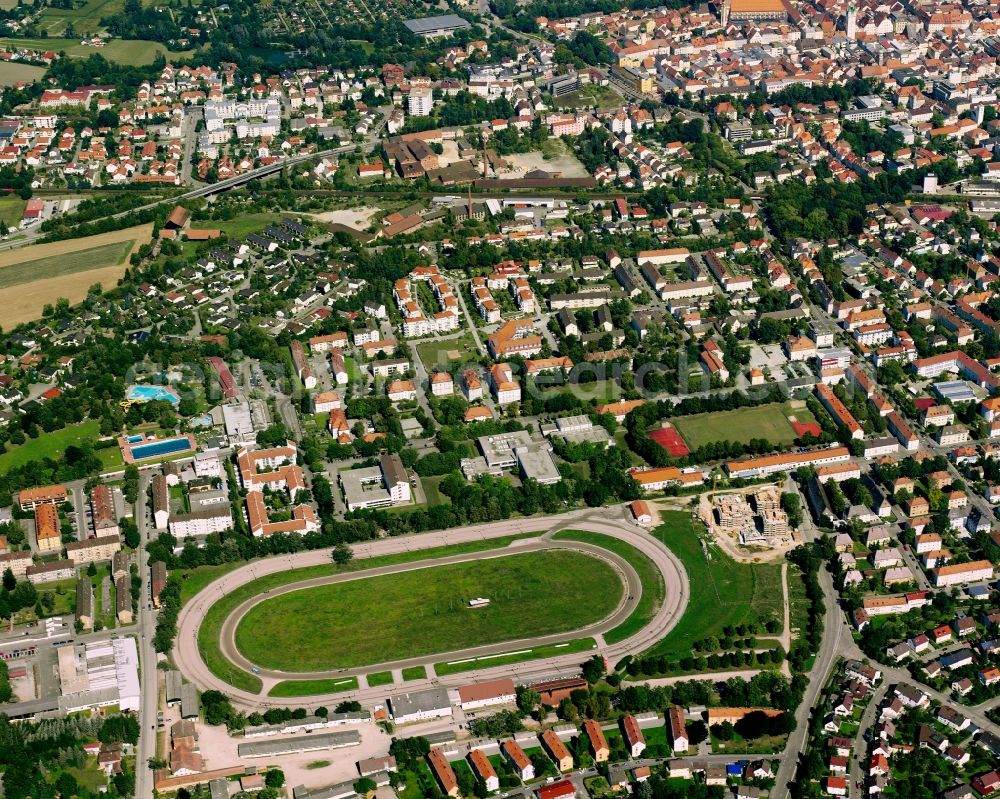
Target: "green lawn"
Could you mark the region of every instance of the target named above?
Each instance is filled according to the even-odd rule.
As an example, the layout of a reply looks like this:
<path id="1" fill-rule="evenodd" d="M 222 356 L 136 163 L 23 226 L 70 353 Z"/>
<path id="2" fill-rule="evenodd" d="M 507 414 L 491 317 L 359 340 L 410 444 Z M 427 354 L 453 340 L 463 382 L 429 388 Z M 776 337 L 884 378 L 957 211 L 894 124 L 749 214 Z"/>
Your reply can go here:
<path id="1" fill-rule="evenodd" d="M 726 741 L 718 740 L 714 734 L 710 734 L 711 744 L 713 754 L 724 754 L 728 753 L 745 754 L 772 754 L 782 751 L 787 741 L 787 735 L 771 736 L 763 736 L 757 739 L 747 740 L 735 732 L 732 740 Z"/>
<path id="2" fill-rule="evenodd" d="M 338 679 L 296 680 L 283 681 L 277 684 L 269 691 L 268 696 L 277 697 L 296 697 L 320 695 L 358 689 L 358 682 L 356 676 Z"/>
<path id="3" fill-rule="evenodd" d="M 431 340 L 418 344 L 416 348 L 419 356 L 428 371 L 432 371 L 436 367 L 447 368 L 453 362 L 467 362 L 478 360 L 480 354 L 476 348 L 472 334 L 467 332 L 462 336 L 454 339 L 442 340 Z"/>
<path id="4" fill-rule="evenodd" d="M 29 39 L 13 38 L 0 38 L 0 44 L 16 47 L 24 47 L 43 51 L 50 50 L 61 52 L 72 58 L 86 58 L 98 53 L 110 62 L 139 66 L 151 64 L 159 54 L 163 54 L 168 62 L 182 63 L 195 54 L 193 50 L 173 52 L 157 42 L 141 40 L 129 40 L 115 39 L 110 41 L 104 46 L 99 48 L 81 45 L 79 39 L 50 38 Z"/>
<path id="5" fill-rule="evenodd" d="M 665 593 L 665 587 L 661 573 L 648 557 L 630 545 L 606 535 L 582 531 L 569 530 L 556 533 L 553 538 L 575 540 L 599 546 L 622 557 L 634 568 L 640 579 L 643 586 L 643 592 L 637 607 L 623 623 L 604 634 L 605 641 L 610 644 L 617 643 L 635 634 L 650 622 L 663 601 Z"/>
<path id="6" fill-rule="evenodd" d="M 51 612 L 45 611 L 44 616 L 56 616 L 74 613 L 76 606 L 76 578 L 64 580 L 42 583 L 36 586 L 39 597 L 47 593 L 51 593 L 54 603 Z"/>
<path id="7" fill-rule="evenodd" d="M 518 539 L 535 537 L 535 534 L 524 534 L 451 546 L 438 547 L 386 556 L 355 560 L 343 566 L 332 564 L 280 572 L 257 579 L 224 596 L 209 609 L 198 631 L 199 652 L 214 675 L 238 688 L 258 693 L 263 683 L 254 675 L 237 667 L 224 657 L 219 647 L 221 629 L 227 616 L 243 601 L 278 586 L 320 576 L 449 555 L 500 548 Z M 190 588 L 182 588 L 183 601 L 187 601 L 219 575 L 241 564 L 226 564 L 218 567 L 204 567 L 188 572 L 187 580 L 194 580 Z"/>
<path id="8" fill-rule="evenodd" d="M 529 637 L 573 631 L 606 617 L 616 607 L 622 592 L 621 580 L 609 564 L 589 555 L 570 551 L 552 550 L 440 566 L 295 591 L 265 601 L 251 609 L 236 628 L 236 643 L 244 656 L 259 666 L 291 672 L 356 667 Z M 488 596 L 492 603 L 485 608 L 468 609 L 468 599 Z"/>
<path id="9" fill-rule="evenodd" d="M 451 498 L 443 494 L 439 490 L 439 486 L 448 475 L 442 475 L 432 477 L 420 478 L 420 484 L 424 491 L 427 507 L 443 504 L 451 504 Z"/>
<path id="10" fill-rule="evenodd" d="M 723 627 L 762 618 L 782 618 L 781 563 L 757 564 L 737 563 L 712 543 L 707 547 L 710 558 L 706 558 L 699 538 L 702 528 L 689 513 L 678 511 L 660 511 L 664 523 L 651 532 L 667 545 L 683 564 L 689 580 L 690 600 L 681 620 L 669 634 L 644 654 L 682 657 L 688 654 L 694 642 L 712 636 L 720 637 Z"/>
<path id="11" fill-rule="evenodd" d="M 23 212 L 26 205 L 26 201 L 21 199 L 15 195 L 0 197 L 0 221 L 6 224 L 10 229 L 20 224 Z"/>
<path id="12" fill-rule="evenodd" d="M 195 229 L 219 229 L 231 238 L 244 238 L 247 234 L 261 231 L 270 224 L 281 219 L 283 215 L 275 213 L 257 213 L 255 214 L 242 215 L 233 219 L 225 220 L 203 220 L 192 223 L 191 227 Z"/>
<path id="13" fill-rule="evenodd" d="M 787 445 L 795 441 L 796 435 L 788 417 L 793 415 L 798 422 L 815 422 L 814 418 L 807 408 L 794 408 L 787 402 L 721 412 L 698 414 L 670 420 L 691 450 L 713 442 L 726 440 L 745 443 L 755 438 L 763 438 L 776 444 Z"/>
<path id="14" fill-rule="evenodd" d="M 448 662 L 436 663 L 434 667 L 435 672 L 438 676 L 442 676 L 498 666 L 563 655 L 589 651 L 595 648 L 597 642 L 592 638 L 582 638 L 563 643 L 542 646 L 495 656 L 490 656 L 456 662 Z"/>
<path id="15" fill-rule="evenodd" d="M 810 605 L 805 592 L 805 586 L 798 568 L 789 563 L 788 572 L 788 585 L 791 635 L 794 642 L 805 628 L 807 623 Z"/>
<path id="16" fill-rule="evenodd" d="M 95 420 L 89 420 L 48 433 L 42 433 L 36 438 L 27 438 L 24 444 L 10 448 L 0 456 L 0 472 L 5 472 L 33 460 L 48 458 L 59 461 L 68 446 L 94 442 L 100 437 L 100 423 Z M 115 447 L 94 451 L 102 462 L 106 462 L 105 453 L 116 453 L 118 467 L 122 464 L 120 450 Z"/>
<path id="17" fill-rule="evenodd" d="M 353 357 L 345 357 L 345 369 L 348 375 L 348 381 L 350 385 L 363 379 L 363 373 Z"/>
<path id="18" fill-rule="evenodd" d="M 391 671 L 374 672 L 367 675 L 367 682 L 370 687 L 373 687 L 393 684 L 393 679 Z"/>
<path id="19" fill-rule="evenodd" d="M 402 676 L 404 681 L 409 681 L 426 679 L 427 675 L 426 668 L 421 665 L 402 669 Z"/>
<path id="20" fill-rule="evenodd" d="M 181 601 L 182 605 L 218 577 L 244 564 L 244 561 L 233 562 L 214 565 L 206 565 L 188 570 L 178 570 L 173 572 L 182 578 L 181 593 Z"/>

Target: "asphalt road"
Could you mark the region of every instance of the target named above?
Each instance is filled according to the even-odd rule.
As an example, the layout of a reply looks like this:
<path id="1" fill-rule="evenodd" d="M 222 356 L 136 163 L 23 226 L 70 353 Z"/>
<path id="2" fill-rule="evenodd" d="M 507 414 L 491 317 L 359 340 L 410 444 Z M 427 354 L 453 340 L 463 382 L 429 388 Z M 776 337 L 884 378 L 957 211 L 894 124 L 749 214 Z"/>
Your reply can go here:
<path id="1" fill-rule="evenodd" d="M 629 639 L 597 649 L 613 664 L 626 655 L 641 651 L 665 636 L 680 620 L 689 598 L 688 580 L 682 565 L 664 545 L 625 519 L 624 509 L 620 507 L 598 511 L 578 511 L 541 519 L 520 519 L 411 536 L 386 539 L 354 545 L 354 554 L 358 559 L 533 532 L 554 532 L 560 529 L 579 529 L 606 534 L 628 543 L 648 556 L 663 575 L 665 586 L 664 601 L 648 625 Z M 244 584 L 263 575 L 330 562 L 330 551 L 324 549 L 254 562 L 222 576 L 189 601 L 181 611 L 173 655 L 174 662 L 186 677 L 201 688 L 222 690 L 241 706 L 254 707 L 287 704 L 234 688 L 211 673 L 198 651 L 197 632 L 207 611 L 217 599 Z M 584 657 L 579 653 L 539 660 L 479 669 L 455 675 L 406 682 L 407 690 L 418 690 L 436 685 L 455 686 L 471 682 L 508 676 L 522 681 L 564 670 L 575 670 Z M 391 685 L 301 699 L 305 703 L 326 703 L 355 699 L 365 704 L 380 701 L 395 690 Z M 443 656 L 439 653 L 413 662 L 432 664 Z M 276 681 L 274 677 L 263 673 L 265 690 Z M 516 650 L 521 642 L 508 642 L 500 651 Z M 320 676 L 337 677 L 345 672 L 331 671 Z"/>
<path id="2" fill-rule="evenodd" d="M 151 471 L 140 472 L 140 485 L 139 496 L 135 506 L 135 519 L 142 543 L 138 551 L 140 573 L 142 585 L 138 602 L 138 620 L 139 634 L 137 642 L 140 659 L 140 692 L 141 696 L 140 735 L 136 760 L 136 797 L 153 796 L 153 776 L 147 762 L 156 755 L 156 718 L 158 693 L 156 653 L 153 648 L 153 638 L 155 631 L 155 614 L 150 605 L 150 572 L 146 545 L 149 541 L 151 531 L 147 521 L 148 500 L 147 490 L 151 480 Z"/>

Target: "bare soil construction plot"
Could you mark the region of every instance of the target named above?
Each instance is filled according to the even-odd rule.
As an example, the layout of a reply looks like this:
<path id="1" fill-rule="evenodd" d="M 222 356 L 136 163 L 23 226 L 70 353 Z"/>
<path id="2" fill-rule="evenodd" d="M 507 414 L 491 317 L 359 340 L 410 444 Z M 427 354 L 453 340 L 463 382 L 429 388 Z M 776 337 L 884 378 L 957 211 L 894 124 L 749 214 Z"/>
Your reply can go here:
<path id="1" fill-rule="evenodd" d="M 328 211 L 308 215 L 321 222 L 343 225 L 362 232 L 367 229 L 371 223 L 372 218 L 379 213 L 380 209 L 368 206 L 362 206 L 356 208 Z"/>
<path id="2" fill-rule="evenodd" d="M 0 307 L 4 308 L 4 327 L 8 329 L 24 322 L 39 318 L 45 305 L 63 297 L 74 303 L 84 299 L 90 286 L 98 282 L 107 289 L 124 275 L 130 253 L 151 239 L 152 225 L 148 224 L 89 237 L 29 246 L 0 253 Z"/>
<path id="3" fill-rule="evenodd" d="M 561 152 L 555 153 L 547 159 L 542 152 L 537 151 L 520 154 L 509 154 L 502 157 L 511 165 L 511 171 L 503 177 L 515 176 L 519 177 L 533 170 L 543 170 L 549 173 L 558 173 L 561 177 L 574 178 L 589 176 L 586 169 L 582 163 L 571 153 L 565 151 L 559 142 Z"/>

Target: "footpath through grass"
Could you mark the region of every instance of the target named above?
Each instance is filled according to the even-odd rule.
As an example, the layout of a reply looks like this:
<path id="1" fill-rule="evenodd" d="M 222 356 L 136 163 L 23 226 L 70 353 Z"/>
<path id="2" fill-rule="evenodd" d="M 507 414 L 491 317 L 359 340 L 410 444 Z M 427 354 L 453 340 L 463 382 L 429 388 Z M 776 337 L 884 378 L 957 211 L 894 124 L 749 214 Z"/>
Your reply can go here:
<path id="1" fill-rule="evenodd" d="M 762 564 L 738 563 L 707 540 L 702 544 L 703 528 L 690 513 L 679 511 L 661 511 L 662 524 L 652 531 L 682 562 L 689 578 L 690 600 L 679 624 L 663 639 L 642 655 L 650 656 L 682 657 L 688 655 L 694 642 L 710 637 L 722 637 L 721 632 L 724 627 L 758 619 L 782 618 L 781 563 L 777 562 Z"/>
<path id="2" fill-rule="evenodd" d="M 577 530 L 564 530 L 555 534 L 553 538 L 559 540 L 574 540 L 598 546 L 615 554 L 627 561 L 633 568 L 639 577 L 642 585 L 642 594 L 636 607 L 626 620 L 621 624 L 604 634 L 605 641 L 610 645 L 624 640 L 637 633 L 651 621 L 664 600 L 665 594 L 665 586 L 662 575 L 651 560 L 644 554 L 629 544 L 607 535 Z"/>
<path id="3" fill-rule="evenodd" d="M 260 667 L 291 672 L 301 672 L 365 666 L 533 637 L 573 632 L 609 616 L 622 597 L 623 586 L 618 574 L 608 562 L 586 553 L 560 549 L 525 553 L 505 553 L 495 557 L 442 565 L 297 590 L 264 600 L 245 614 L 236 631 L 236 643 L 242 655 Z M 467 602 L 478 597 L 490 598 L 487 606 L 472 609 Z"/>
<path id="4" fill-rule="evenodd" d="M 237 688 L 255 693 L 261 692 L 262 682 L 258 677 L 235 666 L 223 655 L 219 645 L 223 623 L 231 612 L 244 601 L 275 587 L 312 578 L 437 557 L 501 548 L 518 539 L 538 537 L 536 532 L 487 540 L 401 553 L 395 555 L 355 560 L 341 567 L 333 563 L 276 573 L 259 578 L 224 596 L 209 609 L 198 631 L 198 645 L 201 656 L 214 675 Z M 217 567 L 202 567 L 189 573 L 189 579 L 194 581 L 189 591 L 186 584 L 181 593 L 185 602 L 221 574 L 245 564 L 241 562 Z"/>

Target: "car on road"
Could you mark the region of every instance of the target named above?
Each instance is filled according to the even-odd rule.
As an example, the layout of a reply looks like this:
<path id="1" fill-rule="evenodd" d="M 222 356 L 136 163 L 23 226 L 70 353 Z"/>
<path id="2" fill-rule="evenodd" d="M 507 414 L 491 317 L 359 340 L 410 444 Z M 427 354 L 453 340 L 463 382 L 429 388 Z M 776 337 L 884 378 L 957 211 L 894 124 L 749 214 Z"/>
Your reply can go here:
<path id="1" fill-rule="evenodd" d="M 251 666 L 251 670 L 253 674 L 258 675 L 261 673 L 259 668 L 255 666 Z"/>

